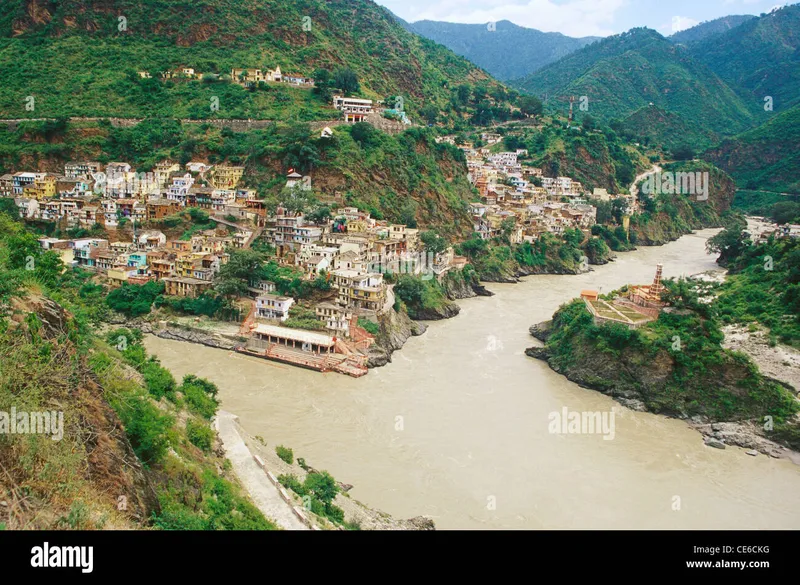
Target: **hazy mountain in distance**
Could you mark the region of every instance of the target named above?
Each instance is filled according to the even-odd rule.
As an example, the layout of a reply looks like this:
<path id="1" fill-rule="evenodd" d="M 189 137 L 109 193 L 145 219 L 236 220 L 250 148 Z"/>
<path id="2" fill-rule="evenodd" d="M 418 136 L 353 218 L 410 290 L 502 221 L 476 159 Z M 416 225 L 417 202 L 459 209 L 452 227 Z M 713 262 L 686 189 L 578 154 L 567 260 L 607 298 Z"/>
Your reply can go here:
<path id="1" fill-rule="evenodd" d="M 668 37 L 673 42 L 688 45 L 709 39 L 725 33 L 756 17 L 752 15 L 731 15 L 700 23 L 690 28 L 676 33 Z"/>
<path id="2" fill-rule="evenodd" d="M 409 30 L 447 47 L 457 54 L 465 57 L 498 79 L 505 81 L 525 76 L 599 39 L 600 37 L 572 38 L 559 33 L 547 33 L 534 29 L 522 27 L 506 20 L 499 21 L 491 27 L 487 24 L 464 24 L 424 20 L 403 25 Z"/>

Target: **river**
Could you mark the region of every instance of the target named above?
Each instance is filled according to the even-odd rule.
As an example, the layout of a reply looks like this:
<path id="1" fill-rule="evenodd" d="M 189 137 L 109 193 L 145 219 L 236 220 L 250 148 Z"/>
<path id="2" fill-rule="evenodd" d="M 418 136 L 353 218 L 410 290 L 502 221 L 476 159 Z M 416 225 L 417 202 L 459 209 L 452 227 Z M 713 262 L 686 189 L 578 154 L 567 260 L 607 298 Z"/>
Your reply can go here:
<path id="1" fill-rule="evenodd" d="M 679 420 L 629 410 L 597 392 L 577 386 L 523 353 L 533 342 L 527 327 L 550 317 L 559 305 L 591 287 L 606 293 L 627 283 L 650 283 L 657 263 L 664 263 L 664 277 L 689 275 L 718 267 L 704 250 L 705 241 L 715 231 L 705 230 L 666 245 L 620 254 L 615 262 L 579 276 L 532 276 L 517 284 L 487 284 L 496 296 L 459 301 L 463 311 L 456 318 L 431 324 L 425 335 L 410 339 L 389 365 L 356 380 L 336 373 L 322 374 L 201 346 L 148 337 L 145 345 L 178 377 L 190 372 L 218 383 L 223 409 L 237 414 L 248 433 L 262 436 L 270 446 L 287 445 L 317 469 L 326 469 L 340 481 L 354 485 L 351 496 L 401 519 L 428 514 L 440 529 L 796 529 L 800 528 L 800 466 L 761 455 L 753 458 L 737 447 L 719 450 L 704 446 L 701 435 Z M 602 434 L 550 434 L 549 414 L 561 410 L 615 412 L 615 438 L 606 441 Z"/>

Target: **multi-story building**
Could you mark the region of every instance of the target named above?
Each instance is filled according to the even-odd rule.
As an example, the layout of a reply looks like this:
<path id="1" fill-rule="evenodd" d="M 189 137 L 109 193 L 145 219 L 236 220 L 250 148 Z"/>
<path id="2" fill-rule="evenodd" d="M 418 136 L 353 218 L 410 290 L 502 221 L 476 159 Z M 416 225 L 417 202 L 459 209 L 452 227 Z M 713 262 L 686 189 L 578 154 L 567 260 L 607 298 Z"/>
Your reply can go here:
<path id="1" fill-rule="evenodd" d="M 209 181 L 216 189 L 235 189 L 244 174 L 244 167 L 240 166 L 222 165 L 217 165 L 211 171 Z"/>
<path id="2" fill-rule="evenodd" d="M 65 176 L 69 179 L 87 179 L 93 175 L 102 171 L 103 167 L 101 163 L 90 161 L 84 161 L 82 162 L 70 162 L 65 165 Z"/>
<path id="3" fill-rule="evenodd" d="M 373 104 L 372 100 L 346 97 L 340 96 L 333 96 L 333 106 L 338 110 L 343 112 L 345 121 L 349 123 L 360 122 L 364 120 L 373 110 Z"/>
<path id="4" fill-rule="evenodd" d="M 294 303 L 294 299 L 290 297 L 279 296 L 270 294 L 264 294 L 256 297 L 256 316 L 261 318 L 274 319 L 282 321 L 286 321 L 289 317 L 289 310 Z"/>
<path id="5" fill-rule="evenodd" d="M 338 302 L 342 305 L 354 309 L 363 309 L 378 311 L 382 309 L 386 298 L 386 287 L 381 273 L 364 273 L 356 270 L 340 269 L 331 271 L 333 283 L 338 288 Z"/>
<path id="6" fill-rule="evenodd" d="M 161 279 L 165 284 L 165 294 L 171 296 L 186 297 L 195 298 L 210 290 L 212 286 L 211 282 L 190 277 L 170 277 L 172 276 Z"/>

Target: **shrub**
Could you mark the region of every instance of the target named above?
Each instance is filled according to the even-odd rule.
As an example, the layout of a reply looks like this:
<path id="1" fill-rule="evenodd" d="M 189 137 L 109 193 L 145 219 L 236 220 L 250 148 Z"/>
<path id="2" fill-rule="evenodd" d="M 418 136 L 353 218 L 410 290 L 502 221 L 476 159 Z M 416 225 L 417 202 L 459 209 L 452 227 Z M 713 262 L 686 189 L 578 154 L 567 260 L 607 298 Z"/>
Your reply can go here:
<path id="1" fill-rule="evenodd" d="M 307 491 L 304 486 L 295 475 L 291 474 L 282 474 L 277 477 L 279 483 L 286 488 L 292 491 L 298 495 L 303 496 L 307 494 Z"/>
<path id="2" fill-rule="evenodd" d="M 170 400 L 174 400 L 174 394 L 176 387 L 176 381 L 170 372 L 166 368 L 162 367 L 156 358 L 150 357 L 139 369 L 144 378 L 147 389 L 150 394 L 157 399 L 167 396 Z"/>
<path id="3" fill-rule="evenodd" d="M 186 433 L 188 438 L 191 443 L 200 449 L 205 452 L 211 451 L 214 438 L 214 433 L 210 426 L 201 422 L 196 422 L 191 419 L 187 421 L 186 428 Z"/>
<path id="4" fill-rule="evenodd" d="M 279 444 L 275 449 L 277 456 L 286 463 L 291 465 L 294 461 L 293 452 L 291 448 L 287 448 Z"/>
<path id="5" fill-rule="evenodd" d="M 339 488 L 334 478 L 328 472 L 324 471 L 320 473 L 311 473 L 307 476 L 304 484 L 307 491 L 311 493 L 326 505 L 332 504 L 331 503 L 339 491 Z"/>
<path id="6" fill-rule="evenodd" d="M 165 415 L 151 402 L 144 396 L 129 398 L 120 409 L 119 413 L 127 434 L 135 453 L 144 464 L 151 465 L 162 460 L 170 445 L 170 431 L 175 421 L 170 415 Z"/>
<path id="7" fill-rule="evenodd" d="M 218 406 L 218 402 L 213 394 L 208 391 L 206 384 L 210 384 L 216 390 L 216 386 L 204 380 L 196 379 L 187 381 L 188 375 L 179 389 L 183 394 L 189 410 L 209 420 L 216 414 Z"/>

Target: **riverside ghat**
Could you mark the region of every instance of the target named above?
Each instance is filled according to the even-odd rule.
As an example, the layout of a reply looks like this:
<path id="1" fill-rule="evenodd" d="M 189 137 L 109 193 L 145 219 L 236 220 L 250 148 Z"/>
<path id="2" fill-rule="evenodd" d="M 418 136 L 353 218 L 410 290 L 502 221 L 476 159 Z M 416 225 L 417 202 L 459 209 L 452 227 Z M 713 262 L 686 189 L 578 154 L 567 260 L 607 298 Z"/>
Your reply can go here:
<path id="1" fill-rule="evenodd" d="M 308 331 L 285 328 L 266 324 L 257 324 L 252 326 L 247 344 L 234 348 L 238 352 L 244 354 L 285 363 L 321 372 L 333 371 L 355 377 L 360 377 L 367 374 L 366 356 L 351 351 L 347 346 L 334 337 L 319 333 Z"/>

